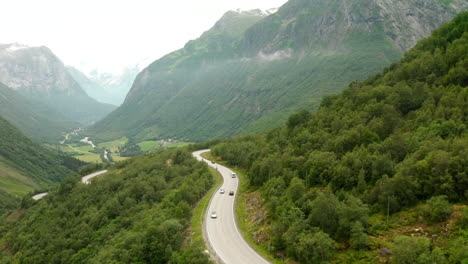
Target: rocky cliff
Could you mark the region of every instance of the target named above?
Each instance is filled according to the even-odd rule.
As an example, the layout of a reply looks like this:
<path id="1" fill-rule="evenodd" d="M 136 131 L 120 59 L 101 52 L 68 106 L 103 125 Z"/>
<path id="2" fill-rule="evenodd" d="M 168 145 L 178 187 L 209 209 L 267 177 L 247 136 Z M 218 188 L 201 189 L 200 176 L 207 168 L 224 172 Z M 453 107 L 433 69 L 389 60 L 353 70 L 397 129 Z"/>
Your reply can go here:
<path id="1" fill-rule="evenodd" d="M 89 97 L 76 81 L 71 77 L 63 63 L 58 57 L 53 54 L 51 50 L 46 47 L 30 47 L 18 44 L 2 44 L 0 47 L 0 82 L 30 99 L 44 103 L 62 114 L 71 120 L 83 123 L 90 123 L 98 120 L 107 114 L 115 108 L 114 106 L 100 103 Z"/>

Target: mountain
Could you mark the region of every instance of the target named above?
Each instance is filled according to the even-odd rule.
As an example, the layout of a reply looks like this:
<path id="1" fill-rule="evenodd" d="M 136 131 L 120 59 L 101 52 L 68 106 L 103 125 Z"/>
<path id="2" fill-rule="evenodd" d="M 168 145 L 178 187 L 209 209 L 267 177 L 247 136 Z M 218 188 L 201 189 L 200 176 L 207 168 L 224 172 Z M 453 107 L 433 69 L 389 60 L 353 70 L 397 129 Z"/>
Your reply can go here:
<path id="1" fill-rule="evenodd" d="M 7 195 L 16 198 L 12 200 L 18 201 L 21 196 L 37 188 L 44 188 L 62 180 L 62 179 L 73 171 L 77 171 L 84 163 L 73 158 L 56 154 L 44 148 L 23 135 L 20 130 L 13 126 L 7 121 L 0 116 L 0 196 Z M 11 204 L 2 199 L 0 202 L 0 214 L 3 213 L 3 209 L 10 208 Z"/>
<path id="2" fill-rule="evenodd" d="M 122 104 L 134 81 L 139 72 L 141 71 L 140 66 L 134 65 L 135 66 L 130 66 L 123 69 L 117 73 L 101 72 L 97 70 L 94 70 L 89 73 L 89 78 L 96 83 L 97 83 L 106 90 L 109 94 L 109 101 L 116 105 L 120 105 Z"/>
<path id="3" fill-rule="evenodd" d="M 56 56 L 46 47 L 32 47 L 16 44 L 0 44 L 0 82 L 4 84 L 29 99 L 35 101 L 45 104 L 56 111 L 64 115 L 67 119 L 85 124 L 91 123 L 100 119 L 113 110 L 116 106 L 100 103 L 89 97 L 67 71 L 62 61 Z"/>
<path id="4" fill-rule="evenodd" d="M 90 96 L 99 101 L 116 105 L 121 105 L 130 89 L 135 78 L 140 71 L 139 65 L 136 65 L 132 67 L 127 67 L 118 73 L 99 72 L 98 70 L 93 70 L 87 75 L 73 67 L 66 67 L 71 75 Z"/>
<path id="5" fill-rule="evenodd" d="M 390 63 L 398 60 L 406 50 L 439 26 L 460 12 L 468 9 L 468 3 L 462 0 L 446 1 L 433 0 L 423 1 L 418 0 L 398 1 L 363 0 L 350 2 L 341 0 L 290 0 L 274 14 L 266 15 L 260 11 L 244 12 L 228 12 L 209 30 L 198 39 L 188 42 L 183 49 L 174 52 L 154 62 L 139 74 L 124 102 L 117 110 L 88 130 L 101 138 L 116 138 L 124 135 L 138 139 L 175 137 L 190 140 L 199 140 L 222 137 L 252 131 L 260 131 L 277 126 L 286 120 L 289 114 L 303 108 L 316 109 L 322 96 L 340 91 L 352 80 L 361 80 L 381 70 Z"/>
<path id="6" fill-rule="evenodd" d="M 69 73 L 73 78 L 83 89 L 89 96 L 101 102 L 103 102 L 110 103 L 104 98 L 109 98 L 109 95 L 110 96 L 106 90 L 97 83 L 89 79 L 84 73 L 77 69 L 73 67 L 67 65 L 67 69 Z"/>
<path id="7" fill-rule="evenodd" d="M 62 181 L 59 187 L 50 191 L 48 196 L 26 208 L 15 213 L 21 217 L 0 219 L 0 263 L 22 262 L 27 263 L 176 263 L 210 264 L 209 255 L 202 252 L 205 247 L 193 239 L 194 235 L 190 227 L 193 208 L 199 200 L 213 184 L 213 178 L 206 165 L 195 160 L 188 151 L 172 150 L 140 156 L 117 164 L 107 173 L 93 180 L 91 184 L 79 184 L 81 175 L 73 175 Z"/>
<path id="8" fill-rule="evenodd" d="M 70 121 L 56 111 L 47 106 L 46 105 L 36 101 L 26 99 L 24 96 L 0 83 L 0 115 L 22 131 L 27 136 L 34 139 L 39 142 L 55 143 L 63 138 L 63 133 L 79 126 L 76 122 Z"/>
<path id="9" fill-rule="evenodd" d="M 287 257 L 305 263 L 463 263 L 467 258 L 468 238 L 466 231 L 468 216 L 467 194 L 468 182 L 467 172 L 468 162 L 468 12 L 464 12 L 447 24 L 434 31 L 430 37 L 421 41 L 398 62 L 391 65 L 382 72 L 362 82 L 354 81 L 342 93 L 324 98 L 319 109 L 313 113 L 304 110 L 290 116 L 284 126 L 265 133 L 234 137 L 210 148 L 219 163 L 225 161 L 245 173 L 245 193 L 240 195 L 240 208 L 248 208 L 242 219 L 238 218 L 239 226 L 249 226 L 247 233 L 266 250 L 283 260 Z"/>

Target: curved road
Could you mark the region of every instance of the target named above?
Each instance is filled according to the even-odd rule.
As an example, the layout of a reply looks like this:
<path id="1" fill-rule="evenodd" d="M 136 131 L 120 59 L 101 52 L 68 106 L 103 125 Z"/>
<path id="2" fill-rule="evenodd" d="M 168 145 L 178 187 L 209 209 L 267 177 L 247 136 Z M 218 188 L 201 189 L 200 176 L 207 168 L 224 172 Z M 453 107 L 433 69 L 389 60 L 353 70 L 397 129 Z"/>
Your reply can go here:
<path id="1" fill-rule="evenodd" d="M 108 172 L 108 170 L 103 170 L 101 171 L 100 171 L 87 175 L 83 177 L 82 178 L 81 182 L 84 184 L 90 184 L 91 182 L 89 180 L 95 177 Z"/>
<path id="2" fill-rule="evenodd" d="M 81 178 L 81 183 L 85 184 L 89 184 L 91 183 L 89 180 L 97 176 L 105 173 L 109 171 L 107 170 L 103 170 L 85 176 Z M 46 193 L 40 193 L 33 196 L 32 195 L 32 199 L 36 200 L 40 200 L 41 199 L 45 196 L 48 195 L 48 192 L 44 192 Z"/>
<path id="3" fill-rule="evenodd" d="M 210 150 L 193 151 L 193 156 L 200 161 L 204 161 L 210 166 L 217 169 L 223 175 L 224 181 L 220 189 L 224 189 L 226 193 L 222 194 L 217 189 L 211 200 L 205 216 L 205 227 L 207 241 L 218 257 L 224 264 L 270 264 L 253 249 L 249 246 L 240 233 L 237 226 L 234 213 L 234 202 L 238 187 L 239 182 L 238 177 L 232 179 L 232 171 L 225 167 L 202 158 L 201 154 Z M 214 210 L 217 214 L 217 218 L 213 220 L 210 216 Z M 229 196 L 229 191 L 234 191 L 235 196 Z"/>

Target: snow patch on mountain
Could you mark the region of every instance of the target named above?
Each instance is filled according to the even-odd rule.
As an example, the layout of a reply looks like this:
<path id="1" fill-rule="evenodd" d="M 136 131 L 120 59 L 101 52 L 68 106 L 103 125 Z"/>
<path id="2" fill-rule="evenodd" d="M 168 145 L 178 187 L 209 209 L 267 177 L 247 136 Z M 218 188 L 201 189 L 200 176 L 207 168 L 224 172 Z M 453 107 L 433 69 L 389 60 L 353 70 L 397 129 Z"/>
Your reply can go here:
<path id="1" fill-rule="evenodd" d="M 260 16 L 267 16 L 273 14 L 277 12 L 279 8 L 276 8 L 260 9 L 261 8 L 249 10 L 238 8 L 239 9 L 231 10 L 232 11 L 240 14 L 249 13 L 247 14 L 252 14 Z"/>
<path id="2" fill-rule="evenodd" d="M 17 43 L 12 43 L 14 44 L 9 44 L 9 47 L 6 48 L 6 51 L 9 52 L 15 52 L 19 50 L 30 48 L 29 46 Z"/>

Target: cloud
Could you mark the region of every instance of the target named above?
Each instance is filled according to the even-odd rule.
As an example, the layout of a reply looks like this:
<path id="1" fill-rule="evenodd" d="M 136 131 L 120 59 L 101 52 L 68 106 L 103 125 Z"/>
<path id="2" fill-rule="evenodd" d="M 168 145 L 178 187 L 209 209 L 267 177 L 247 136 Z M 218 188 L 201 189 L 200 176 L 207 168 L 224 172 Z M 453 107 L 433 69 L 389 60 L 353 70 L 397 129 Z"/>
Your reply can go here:
<path id="1" fill-rule="evenodd" d="M 272 61 L 288 59 L 292 57 L 293 53 L 291 49 L 287 49 L 285 50 L 280 50 L 273 53 L 267 54 L 263 53 L 261 50 L 257 56 L 257 57 L 260 62 L 272 62 Z"/>

